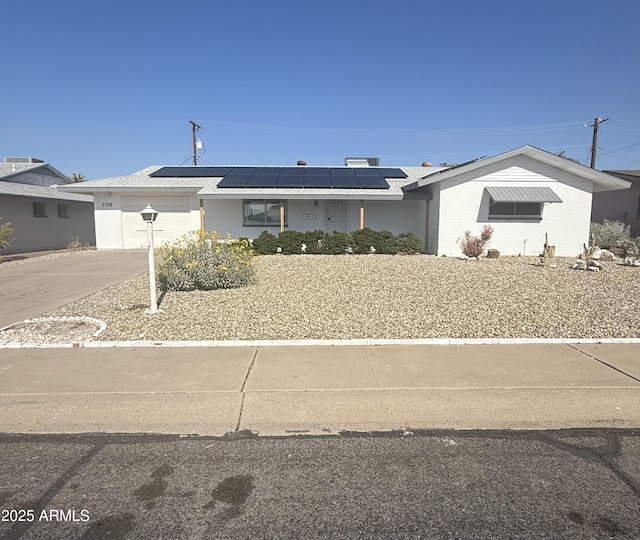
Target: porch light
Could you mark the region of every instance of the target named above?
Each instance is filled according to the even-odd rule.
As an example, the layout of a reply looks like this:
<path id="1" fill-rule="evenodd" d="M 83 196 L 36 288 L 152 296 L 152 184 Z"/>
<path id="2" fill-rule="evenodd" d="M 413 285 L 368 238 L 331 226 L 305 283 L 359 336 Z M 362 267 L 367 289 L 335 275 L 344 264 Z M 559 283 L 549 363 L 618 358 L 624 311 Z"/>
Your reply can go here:
<path id="1" fill-rule="evenodd" d="M 145 313 L 150 314 L 154 314 L 158 312 L 156 289 L 155 260 L 153 226 L 153 222 L 156 220 L 159 213 L 151 207 L 150 203 L 139 213 L 147 226 L 148 250 L 149 271 L 150 305 L 149 309 L 145 310 Z"/>

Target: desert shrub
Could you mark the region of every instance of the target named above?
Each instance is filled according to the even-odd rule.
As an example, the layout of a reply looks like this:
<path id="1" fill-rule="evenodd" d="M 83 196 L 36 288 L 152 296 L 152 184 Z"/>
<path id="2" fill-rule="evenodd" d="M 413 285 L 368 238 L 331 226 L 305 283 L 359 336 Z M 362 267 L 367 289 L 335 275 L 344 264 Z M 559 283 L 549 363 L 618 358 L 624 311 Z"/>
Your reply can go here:
<path id="1" fill-rule="evenodd" d="M 277 253 L 278 241 L 276 236 L 265 230 L 264 229 L 258 237 L 253 240 L 252 244 L 252 248 L 256 254 L 264 255 L 273 254 Z"/>
<path id="2" fill-rule="evenodd" d="M 398 248 L 400 253 L 409 254 L 414 254 L 419 252 L 422 248 L 422 241 L 418 236 L 411 232 L 405 232 L 398 235 Z"/>
<path id="3" fill-rule="evenodd" d="M 483 254 L 485 246 L 490 240 L 494 230 L 491 225 L 484 225 L 479 236 L 472 236 L 470 231 L 465 231 L 464 236 L 461 242 L 461 249 L 463 254 L 468 257 L 479 257 Z"/>
<path id="4" fill-rule="evenodd" d="M 372 253 L 371 248 L 374 248 L 376 254 L 394 254 L 398 253 L 398 240 L 390 231 L 375 231 L 367 227 L 363 229 L 352 231 L 351 236 L 355 252 L 359 254 Z"/>
<path id="5" fill-rule="evenodd" d="M 71 238 L 71 240 L 67 246 L 67 249 L 72 250 L 87 250 L 91 249 L 91 245 L 87 242 L 82 242 L 78 236 L 74 236 L 76 237 Z"/>
<path id="6" fill-rule="evenodd" d="M 303 239 L 303 233 L 292 230 L 286 230 L 279 233 L 278 238 L 278 245 L 282 250 L 282 254 L 302 254 L 301 247 L 304 242 Z"/>
<path id="7" fill-rule="evenodd" d="M 177 241 L 163 245 L 158 251 L 158 280 L 162 290 L 178 291 L 226 289 L 243 287 L 254 281 L 254 271 L 251 260 L 252 251 L 247 240 L 232 240 L 228 235 L 225 241 L 220 241 L 216 233 L 212 232 L 200 236 L 196 232 Z"/>
<path id="8" fill-rule="evenodd" d="M 614 247 L 622 247 L 622 244 L 629 242 L 631 239 L 630 226 L 620 221 L 610 221 L 605 219 L 602 223 L 591 222 L 591 235 L 595 235 L 595 243 L 598 247 L 608 249 Z"/>
<path id="9" fill-rule="evenodd" d="M 312 254 L 320 254 L 325 252 L 324 244 L 326 236 L 325 232 L 321 230 L 316 230 L 312 231 L 307 231 L 302 233 L 302 243 L 306 244 L 306 249 L 305 253 Z"/>
<path id="10" fill-rule="evenodd" d="M 15 231 L 10 222 L 0 223 L 0 249 L 4 249 L 10 246 L 13 240 L 13 234 Z"/>
<path id="11" fill-rule="evenodd" d="M 350 244 L 350 237 L 348 233 L 337 231 L 333 231 L 332 233 L 326 234 L 323 242 L 324 244 L 324 252 L 327 254 L 332 254 L 336 255 L 345 254 Z"/>

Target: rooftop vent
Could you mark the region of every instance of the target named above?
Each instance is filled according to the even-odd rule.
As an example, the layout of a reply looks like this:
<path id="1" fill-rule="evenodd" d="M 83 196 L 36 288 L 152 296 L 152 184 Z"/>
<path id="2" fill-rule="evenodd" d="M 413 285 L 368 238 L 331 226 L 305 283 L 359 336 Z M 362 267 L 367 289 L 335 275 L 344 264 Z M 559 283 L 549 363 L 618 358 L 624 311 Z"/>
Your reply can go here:
<path id="1" fill-rule="evenodd" d="M 5 163 L 24 164 L 44 163 L 44 161 L 36 158 L 30 157 L 5 157 L 4 160 Z"/>
<path id="2" fill-rule="evenodd" d="M 422 167 L 431 167 L 432 165 L 432 163 L 430 162 L 423 162 L 422 165 Z"/>
<path id="3" fill-rule="evenodd" d="M 375 167 L 379 167 L 379 158 L 372 157 L 366 158 L 368 157 L 346 157 L 345 160 L 345 166 L 350 167 L 369 167 L 367 166 Z"/>
<path id="4" fill-rule="evenodd" d="M 307 165 L 306 161 L 302 160 L 298 160 L 297 162 L 297 166 L 301 166 L 302 167 Z"/>

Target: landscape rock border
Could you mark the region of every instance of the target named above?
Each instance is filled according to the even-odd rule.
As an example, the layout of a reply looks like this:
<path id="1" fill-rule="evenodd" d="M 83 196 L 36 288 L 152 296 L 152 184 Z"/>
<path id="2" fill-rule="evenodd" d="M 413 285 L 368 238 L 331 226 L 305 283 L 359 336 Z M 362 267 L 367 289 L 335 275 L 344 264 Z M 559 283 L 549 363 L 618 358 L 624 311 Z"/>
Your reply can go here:
<path id="1" fill-rule="evenodd" d="M 23 344 L 32 344 L 36 345 L 41 342 L 46 342 L 46 338 L 43 340 L 37 327 L 38 324 L 57 323 L 86 323 L 99 328 L 91 334 L 89 339 L 96 338 L 100 336 L 107 328 L 107 322 L 93 317 L 85 316 L 57 316 L 55 317 L 46 317 L 27 319 L 12 324 L 6 327 L 0 329 L 0 345 L 11 346 Z M 2 339 L 2 333 L 20 326 L 28 327 L 30 325 L 34 325 L 34 329 L 31 331 L 27 328 L 27 338 L 20 340 L 8 340 Z M 81 339 L 74 342 L 75 343 L 87 342 L 87 339 Z M 74 341 L 72 340 L 66 340 L 66 344 Z"/>

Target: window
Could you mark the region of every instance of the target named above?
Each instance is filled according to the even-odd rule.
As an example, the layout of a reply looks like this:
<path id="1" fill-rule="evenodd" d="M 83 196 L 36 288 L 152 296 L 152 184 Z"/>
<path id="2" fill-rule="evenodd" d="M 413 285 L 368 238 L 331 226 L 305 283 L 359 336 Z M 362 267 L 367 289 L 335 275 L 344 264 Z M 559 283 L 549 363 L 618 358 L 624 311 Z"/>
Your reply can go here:
<path id="1" fill-rule="evenodd" d="M 69 218 L 67 204 L 58 204 L 58 218 Z"/>
<path id="2" fill-rule="evenodd" d="M 285 213 L 284 218 L 285 222 L 284 225 L 287 226 L 287 206 L 286 201 L 276 200 L 243 200 L 243 226 L 280 226 L 280 207 L 284 204 Z"/>
<path id="3" fill-rule="evenodd" d="M 636 219 L 640 219 L 640 197 L 638 197 L 637 206 L 637 212 Z"/>
<path id="4" fill-rule="evenodd" d="M 46 203 L 42 202 L 33 202 L 33 216 L 37 218 L 45 218 L 47 217 L 46 208 Z"/>
<path id="5" fill-rule="evenodd" d="M 489 218 L 517 218 L 540 219 L 542 214 L 542 203 L 538 202 L 495 202 L 493 198 L 490 198 L 489 213 Z"/>

